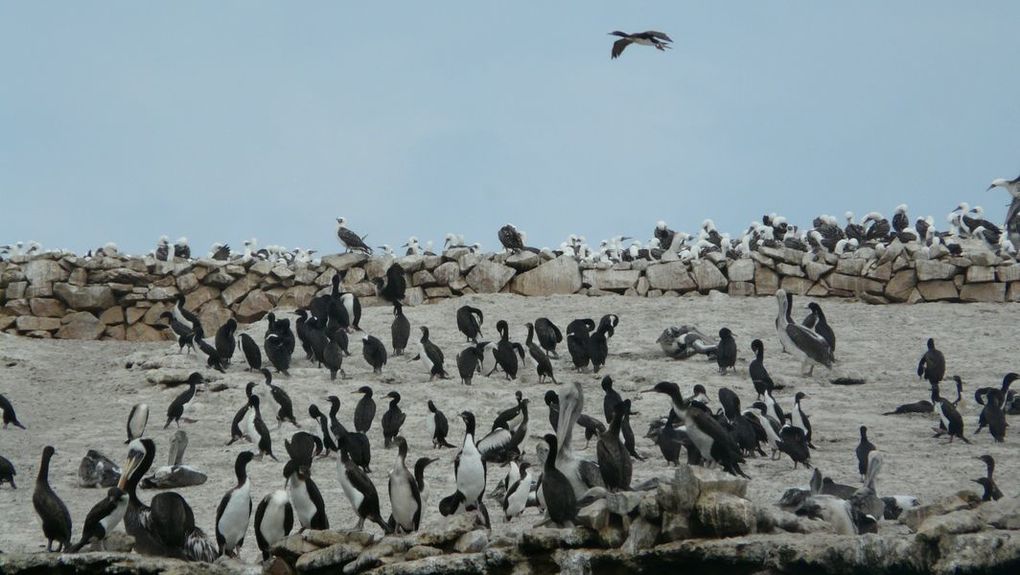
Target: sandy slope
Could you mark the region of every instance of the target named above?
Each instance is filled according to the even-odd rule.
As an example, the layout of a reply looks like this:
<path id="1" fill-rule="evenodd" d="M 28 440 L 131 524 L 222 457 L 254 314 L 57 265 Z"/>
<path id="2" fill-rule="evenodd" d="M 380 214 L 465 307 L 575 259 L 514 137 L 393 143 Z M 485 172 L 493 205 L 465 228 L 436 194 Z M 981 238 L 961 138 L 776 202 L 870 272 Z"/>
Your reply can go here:
<path id="1" fill-rule="evenodd" d="M 963 407 L 968 435 L 975 429 L 978 410 L 971 393 L 976 386 L 998 385 L 1004 372 L 1017 369 L 1015 335 L 1020 306 L 931 304 L 912 306 L 875 306 L 831 300 L 821 301 L 838 336 L 836 374 L 867 378 L 867 385 L 854 388 L 831 386 L 823 369 L 810 379 L 799 378 L 799 363 L 779 353 L 773 322 L 776 306 L 774 298 L 731 298 L 720 296 L 648 299 L 625 298 L 478 296 L 406 310 L 413 326 L 428 325 L 454 373 L 453 357 L 465 345 L 453 318 L 456 307 L 468 302 L 485 310 L 485 335 L 492 337 L 497 319 L 509 320 L 514 340 L 524 341 L 524 323 L 544 314 L 562 326 L 574 318 L 616 313 L 622 318 L 605 371 L 613 376 L 622 395 L 636 399 L 635 431 L 643 435 L 649 421 L 668 410 L 665 396 L 637 393 L 664 379 L 678 382 L 685 393 L 698 382 L 706 385 L 714 401 L 719 386 L 731 386 L 748 405 L 755 394 L 746 373 L 750 341 L 757 337 L 766 342 L 766 366 L 788 389 L 776 394 L 786 408 L 798 389 L 810 395 L 803 405 L 814 421 L 815 463 L 840 482 L 856 481 L 855 448 L 861 423 L 870 427 L 872 440 L 885 454 L 885 468 L 880 478 L 880 494 L 913 494 L 925 500 L 975 485 L 968 481 L 984 472 L 974 456 L 990 452 L 999 460 L 998 483 L 1007 495 L 1020 491 L 1015 433 L 996 446 L 985 431 L 969 446 L 930 438 L 933 419 L 922 416 L 884 417 L 878 414 L 897 405 L 927 397 L 927 388 L 913 373 L 927 337 L 933 336 L 947 355 L 950 373 L 959 373 L 967 383 Z M 0 335 L 0 392 L 12 400 L 28 430 L 0 430 L 0 452 L 17 465 L 20 489 L 0 488 L 0 549 L 37 551 L 45 544 L 30 502 L 40 452 L 47 443 L 57 447 L 50 483 L 70 507 L 76 538 L 88 510 L 102 491 L 76 487 L 77 464 L 88 448 L 97 448 L 119 462 L 125 458 L 124 423 L 132 404 L 147 401 L 152 411 L 148 433 L 158 442 L 157 463 L 164 462 L 172 429 L 161 430 L 166 407 L 182 388 L 168 389 L 147 384 L 144 370 L 124 368 L 126 360 L 158 360 L 169 366 L 199 369 L 198 358 L 176 355 L 176 345 L 32 340 Z M 290 379 L 278 379 L 290 392 L 306 430 L 312 426 L 306 408 L 310 401 L 325 407 L 325 396 L 335 392 L 345 402 L 340 418 L 349 424 L 356 397 L 348 392 L 365 383 L 373 386 L 380 397 L 393 388 L 402 392 L 411 461 L 424 453 L 442 458 L 427 473 L 432 498 L 423 524 L 441 521 L 435 506 L 441 496 L 452 492 L 454 449 L 433 451 L 425 429 L 426 400 L 432 398 L 451 420 L 451 442 L 459 443 L 464 429 L 455 414 L 466 408 L 477 413 L 480 429 L 487 430 L 497 412 L 513 404 L 513 392 L 520 388 L 532 401 L 532 428 L 525 449 L 533 454 L 535 438 L 549 430 L 541 387 L 530 365 L 518 382 L 478 377 L 473 387 L 465 388 L 455 380 L 428 384 L 423 364 L 392 357 L 380 381 L 361 358 L 361 341 L 352 341 L 346 381 L 331 384 L 326 373 L 299 359 Z M 226 376 L 208 373 L 231 387 L 220 393 L 200 392 L 186 416 L 197 420 L 184 425 L 190 438 L 187 461 L 210 474 L 207 484 L 183 490 L 201 526 L 211 533 L 218 499 L 234 482 L 232 466 L 235 455 L 250 443 L 225 447 L 231 416 L 243 401 L 243 384 L 254 378 L 236 363 Z M 663 357 L 654 341 L 665 326 L 691 323 L 710 333 L 728 325 L 736 334 L 741 353 L 737 375 L 719 376 L 714 365 L 699 358 L 680 363 Z M 773 503 L 787 486 L 806 484 L 810 472 L 793 468 L 791 461 L 750 460 L 744 469 L 753 477 L 750 496 L 763 503 Z M 349 528 L 356 521 L 338 483 L 333 458 L 318 460 L 312 473 L 324 494 L 332 527 Z M 373 445 L 373 475 L 387 514 L 386 475 L 397 454 L 383 448 L 378 417 L 370 433 Z M 595 375 L 569 373 L 566 358 L 555 363 L 559 380 L 583 382 L 589 414 L 602 418 L 602 393 Z M 256 500 L 282 485 L 282 464 L 268 459 L 251 464 Z M 649 460 L 635 465 L 635 481 L 668 473 L 655 445 L 639 438 L 639 449 Z M 361 325 L 389 345 L 389 308 L 367 308 Z M 523 530 L 539 519 L 531 510 L 510 526 L 494 516 L 494 529 Z M 294 430 L 289 424 L 273 436 L 277 454 L 284 454 L 282 443 Z M 250 531 L 244 557 L 253 560 L 258 550 Z M 505 471 L 490 467 L 490 488 Z M 265 323 L 249 329 L 260 342 Z M 583 435 L 576 433 L 575 448 L 583 448 Z M 797 316 L 807 301 L 797 298 Z"/>

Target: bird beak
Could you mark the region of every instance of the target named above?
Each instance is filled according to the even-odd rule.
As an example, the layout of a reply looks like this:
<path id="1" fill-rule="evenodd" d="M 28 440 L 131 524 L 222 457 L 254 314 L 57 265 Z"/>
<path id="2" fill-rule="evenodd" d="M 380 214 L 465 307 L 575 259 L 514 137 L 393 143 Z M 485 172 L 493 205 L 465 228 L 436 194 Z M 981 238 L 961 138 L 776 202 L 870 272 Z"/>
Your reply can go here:
<path id="1" fill-rule="evenodd" d="M 655 390 L 653 389 L 645 389 L 647 390 L 642 390 L 638 393 L 642 393 L 640 394 L 655 392 Z"/>
<path id="2" fill-rule="evenodd" d="M 406 244 L 403 244 L 399 247 L 408 247 L 408 243 L 404 243 Z"/>
<path id="3" fill-rule="evenodd" d="M 995 187 L 994 183 L 993 185 L 990 185 L 986 190 L 986 192 L 991 190 Z"/>

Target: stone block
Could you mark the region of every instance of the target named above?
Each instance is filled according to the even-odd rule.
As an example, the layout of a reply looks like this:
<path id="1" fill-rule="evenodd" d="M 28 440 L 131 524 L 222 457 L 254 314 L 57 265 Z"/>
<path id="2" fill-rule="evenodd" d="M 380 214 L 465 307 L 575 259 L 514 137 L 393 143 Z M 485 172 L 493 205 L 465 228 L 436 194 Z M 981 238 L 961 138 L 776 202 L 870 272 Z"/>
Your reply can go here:
<path id="1" fill-rule="evenodd" d="M 961 301 L 968 302 L 1001 303 L 1006 301 L 1006 290 L 1007 284 L 999 282 L 987 282 L 985 283 L 968 283 L 961 288 L 959 294 Z"/>
<path id="2" fill-rule="evenodd" d="M 752 282 L 754 279 L 755 268 L 753 260 L 746 258 L 729 262 L 727 269 L 727 276 L 730 282 Z"/>
<path id="3" fill-rule="evenodd" d="M 995 281 L 996 274 L 994 268 L 986 266 L 972 266 L 966 269 L 966 283 L 970 284 L 977 283 L 990 282 Z"/>
<path id="4" fill-rule="evenodd" d="M 664 291 L 669 290 L 681 292 L 693 291 L 698 287 L 687 268 L 685 263 L 677 261 L 650 265 L 645 272 L 648 279 L 650 288 Z"/>
<path id="5" fill-rule="evenodd" d="M 773 295 L 779 288 L 779 276 L 773 270 L 756 262 L 755 271 L 755 290 L 758 295 Z"/>
<path id="6" fill-rule="evenodd" d="M 935 280 L 941 280 L 950 279 L 957 273 L 957 267 L 951 264 L 933 260 L 919 260 L 915 262 L 915 268 L 918 280 L 924 282 Z"/>
<path id="7" fill-rule="evenodd" d="M 573 257 L 564 255 L 544 263 L 535 268 L 515 276 L 510 285 L 511 291 L 520 295 L 537 296 L 545 296 L 559 294 L 572 294 L 581 289 L 582 284 L 581 271 Z M 468 276 L 468 282 L 476 291 L 480 291 L 471 281 L 471 275 L 484 265 L 484 262 L 474 268 Z"/>
<path id="8" fill-rule="evenodd" d="M 16 318 L 15 325 L 19 331 L 55 331 L 61 327 L 60 319 L 48 317 L 37 317 L 29 315 L 23 315 Z"/>
<path id="9" fill-rule="evenodd" d="M 54 287 L 55 294 L 71 308 L 76 310 L 101 311 L 116 304 L 112 290 L 107 286 L 75 286 L 65 283 L 57 283 Z"/>
<path id="10" fill-rule="evenodd" d="M 703 293 L 713 290 L 724 289 L 727 285 L 727 279 L 713 262 L 702 259 L 695 262 L 692 266 L 692 274 L 699 291 Z"/>
<path id="11" fill-rule="evenodd" d="M 60 300 L 49 298 L 31 298 L 29 304 L 33 316 L 44 317 L 52 317 L 59 318 L 64 316 L 66 312 L 66 307 Z"/>
<path id="12" fill-rule="evenodd" d="M 925 301 L 936 301 L 957 299 L 959 294 L 955 285 L 952 281 L 944 280 L 935 280 L 933 281 L 922 281 L 917 284 L 917 290 Z"/>

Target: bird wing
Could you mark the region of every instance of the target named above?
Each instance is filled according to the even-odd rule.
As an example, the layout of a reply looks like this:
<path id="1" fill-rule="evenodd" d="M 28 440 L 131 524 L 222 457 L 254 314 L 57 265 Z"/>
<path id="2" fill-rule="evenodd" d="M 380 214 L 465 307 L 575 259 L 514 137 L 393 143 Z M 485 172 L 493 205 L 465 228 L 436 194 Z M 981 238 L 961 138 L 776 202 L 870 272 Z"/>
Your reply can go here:
<path id="1" fill-rule="evenodd" d="M 787 325 L 786 332 L 796 346 L 803 351 L 812 360 L 827 366 L 831 366 L 832 360 L 830 349 L 826 340 L 815 332 L 805 327 L 791 323 Z"/>
<path id="2" fill-rule="evenodd" d="M 648 31 L 644 33 L 650 37 L 656 38 L 663 41 L 668 42 L 672 42 L 672 40 L 669 36 L 662 32 L 656 31 Z"/>
<path id="3" fill-rule="evenodd" d="M 614 42 L 611 53 L 611 59 L 615 59 L 619 57 L 627 46 L 633 42 L 630 39 L 624 38 Z"/>

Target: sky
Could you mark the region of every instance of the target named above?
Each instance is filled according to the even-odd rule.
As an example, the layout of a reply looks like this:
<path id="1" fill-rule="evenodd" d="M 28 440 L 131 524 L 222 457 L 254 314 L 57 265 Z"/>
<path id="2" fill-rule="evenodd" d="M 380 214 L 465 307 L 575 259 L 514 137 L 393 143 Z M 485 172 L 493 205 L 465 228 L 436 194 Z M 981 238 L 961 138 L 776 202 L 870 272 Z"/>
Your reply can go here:
<path id="1" fill-rule="evenodd" d="M 22 240 L 82 252 L 111 241 L 132 254 L 150 251 L 160 235 L 187 236 L 199 254 L 217 240 L 239 248 L 243 240 L 336 252 L 335 218 L 341 216 L 373 246 L 402 244 L 411 234 L 440 246 L 447 231 L 496 250 L 498 228 L 509 221 L 527 233 L 530 246 L 556 246 L 573 232 L 593 242 L 620 234 L 647 240 L 658 219 L 678 230 L 695 231 L 706 217 L 734 235 L 769 211 L 805 225 L 817 214 L 878 211 L 890 216 L 897 203 L 908 203 L 911 217 L 933 214 L 939 226 L 960 201 L 984 205 L 993 222 L 1003 220 L 1008 196 L 1003 190 L 985 191 L 992 179 L 1020 174 L 1019 2 L 1006 0 L 971 3 L 938 0 L 638 2 L 600 1 L 519 2 L 471 1 L 427 2 L 102 2 L 0 1 L 0 244 Z M 662 30 L 675 40 L 669 52 L 631 45 L 617 61 L 609 58 L 613 30 L 639 31 Z"/>

